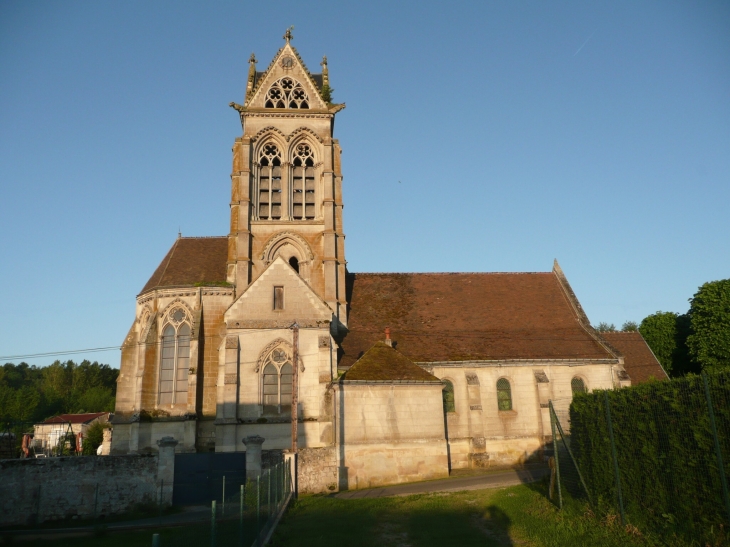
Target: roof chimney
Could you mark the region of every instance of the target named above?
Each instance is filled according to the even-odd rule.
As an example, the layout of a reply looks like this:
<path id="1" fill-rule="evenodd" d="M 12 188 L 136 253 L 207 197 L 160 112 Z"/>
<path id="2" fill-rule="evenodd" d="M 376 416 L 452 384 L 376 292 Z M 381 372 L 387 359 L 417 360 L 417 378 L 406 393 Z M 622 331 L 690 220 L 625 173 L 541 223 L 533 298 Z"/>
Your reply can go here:
<path id="1" fill-rule="evenodd" d="M 390 327 L 386 327 L 385 330 L 385 344 L 391 347 L 392 347 L 393 344 L 391 339 L 390 336 Z"/>

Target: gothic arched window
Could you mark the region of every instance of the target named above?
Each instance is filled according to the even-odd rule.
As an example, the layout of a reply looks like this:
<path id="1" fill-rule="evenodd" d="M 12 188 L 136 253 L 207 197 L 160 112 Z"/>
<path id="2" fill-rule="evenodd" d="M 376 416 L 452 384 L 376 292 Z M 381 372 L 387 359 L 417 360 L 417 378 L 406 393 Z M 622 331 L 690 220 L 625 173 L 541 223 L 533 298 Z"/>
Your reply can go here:
<path id="1" fill-rule="evenodd" d="M 444 412 L 446 413 L 451 412 L 455 412 L 455 401 L 454 388 L 452 382 L 448 380 L 443 380 L 444 387 L 442 391 L 443 404 Z"/>
<path id="2" fill-rule="evenodd" d="M 572 378 L 571 383 L 571 389 L 573 394 L 578 393 L 586 393 L 587 389 L 584 380 L 577 376 Z"/>
<path id="3" fill-rule="evenodd" d="M 283 349 L 279 348 L 273 350 L 267 359 L 263 371 L 262 379 L 263 385 L 263 410 L 264 414 L 285 414 L 291 412 L 292 392 L 292 382 L 293 370 L 290 357 Z"/>
<path id="4" fill-rule="evenodd" d="M 264 220 L 277 220 L 281 219 L 282 188 L 281 165 L 281 155 L 277 146 L 272 143 L 267 143 L 261 149 L 259 154 L 258 171 L 258 218 Z"/>
<path id="5" fill-rule="evenodd" d="M 296 220 L 311 220 L 315 218 L 315 178 L 314 157 L 312 149 L 309 144 L 301 143 L 296 146 L 294 151 L 293 166 L 291 204 L 292 202 L 292 218 Z"/>
<path id="6" fill-rule="evenodd" d="M 278 108 L 309 109 L 309 99 L 301 84 L 297 81 L 287 76 L 276 81 L 269 89 L 266 96 L 265 108 Z"/>
<path id="7" fill-rule="evenodd" d="M 170 323 L 163 329 L 159 387 L 159 404 L 166 404 L 187 403 L 188 379 L 190 360 L 190 342 L 191 328 L 185 320 L 187 314 L 181 309 L 176 309 L 170 316 Z"/>
<path id="8" fill-rule="evenodd" d="M 504 378 L 500 378 L 497 383 L 497 389 L 498 409 L 501 411 L 507 411 L 512 410 L 512 406 L 511 387 L 509 381 Z"/>

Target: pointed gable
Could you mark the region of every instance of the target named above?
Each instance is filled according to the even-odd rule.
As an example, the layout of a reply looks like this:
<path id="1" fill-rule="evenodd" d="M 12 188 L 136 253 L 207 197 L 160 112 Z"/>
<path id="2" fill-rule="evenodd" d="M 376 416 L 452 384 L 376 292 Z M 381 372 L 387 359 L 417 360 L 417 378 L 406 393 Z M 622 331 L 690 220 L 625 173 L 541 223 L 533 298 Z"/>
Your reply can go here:
<path id="1" fill-rule="evenodd" d="M 421 368 L 395 349 L 381 341 L 372 346 L 368 351 L 364 353 L 344 375 L 342 382 L 378 382 L 413 383 L 442 383 L 439 379 Z"/>
<path id="2" fill-rule="evenodd" d="M 309 71 L 296 50 L 288 41 L 276 54 L 266 71 L 262 74 L 256 73 L 256 82 L 243 107 L 250 108 L 266 108 L 272 86 L 281 92 L 283 96 L 274 99 L 274 106 L 269 108 L 283 108 L 277 105 L 280 99 L 284 108 L 289 109 L 292 102 L 297 106 L 292 110 L 327 110 L 328 106 L 321 96 L 320 89 L 315 78 Z M 290 90 L 280 83 L 285 79 L 291 80 L 293 85 Z M 287 94 L 296 90 L 300 90 L 305 94 L 295 96 Z M 306 100 L 306 108 L 301 108 L 302 100 Z"/>
<path id="3" fill-rule="evenodd" d="M 283 258 L 277 257 L 264 271 L 240 296 L 225 313 L 224 318 L 228 327 L 251 327 L 250 321 L 267 322 L 285 322 L 289 324 L 295 320 L 305 324 L 326 324 L 332 319 L 333 311 L 294 270 Z M 283 297 L 283 309 L 274 309 L 274 293 L 276 287 L 282 288 Z"/>

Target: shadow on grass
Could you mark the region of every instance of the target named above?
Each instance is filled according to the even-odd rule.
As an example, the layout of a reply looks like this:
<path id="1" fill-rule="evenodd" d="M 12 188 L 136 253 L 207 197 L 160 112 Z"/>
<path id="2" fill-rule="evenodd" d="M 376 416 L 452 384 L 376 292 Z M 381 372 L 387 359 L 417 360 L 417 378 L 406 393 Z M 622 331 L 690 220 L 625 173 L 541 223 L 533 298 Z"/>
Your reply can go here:
<path id="1" fill-rule="evenodd" d="M 457 494 L 426 494 L 403 497 L 345 500 L 320 496 L 301 497 L 294 505 L 281 523 L 274 536 L 272 545 L 276 547 L 328 545 L 355 547 L 363 547 L 387 545 L 395 547 L 441 547 L 445 545 L 510 547 L 514 544 L 510 538 L 511 520 L 501 508 L 489 502 L 489 496 L 470 493 Z"/>

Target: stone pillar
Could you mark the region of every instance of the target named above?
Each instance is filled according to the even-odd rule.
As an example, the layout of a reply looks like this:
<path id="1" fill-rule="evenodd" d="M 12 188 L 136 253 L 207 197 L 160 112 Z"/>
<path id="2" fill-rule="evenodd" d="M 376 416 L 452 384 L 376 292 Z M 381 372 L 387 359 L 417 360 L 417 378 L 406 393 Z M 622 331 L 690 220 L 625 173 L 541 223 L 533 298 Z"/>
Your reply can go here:
<path id="1" fill-rule="evenodd" d="M 262 445 L 265 440 L 262 436 L 254 435 L 242 439 L 246 447 L 246 473 L 247 481 L 249 478 L 253 479 L 261 475 L 262 469 Z"/>
<path id="2" fill-rule="evenodd" d="M 174 473 L 175 457 L 175 448 L 178 443 L 173 437 L 165 436 L 156 442 L 159 448 L 158 455 L 158 465 L 157 474 L 158 488 L 162 486 L 161 501 L 162 506 L 168 506 L 172 505 Z"/>
<path id="3" fill-rule="evenodd" d="M 283 455 L 284 457 L 284 461 L 290 470 L 291 480 L 291 486 L 294 498 L 298 498 L 298 469 L 299 471 L 298 462 L 299 462 L 297 453 L 293 453 L 289 450 L 285 450 Z"/>

